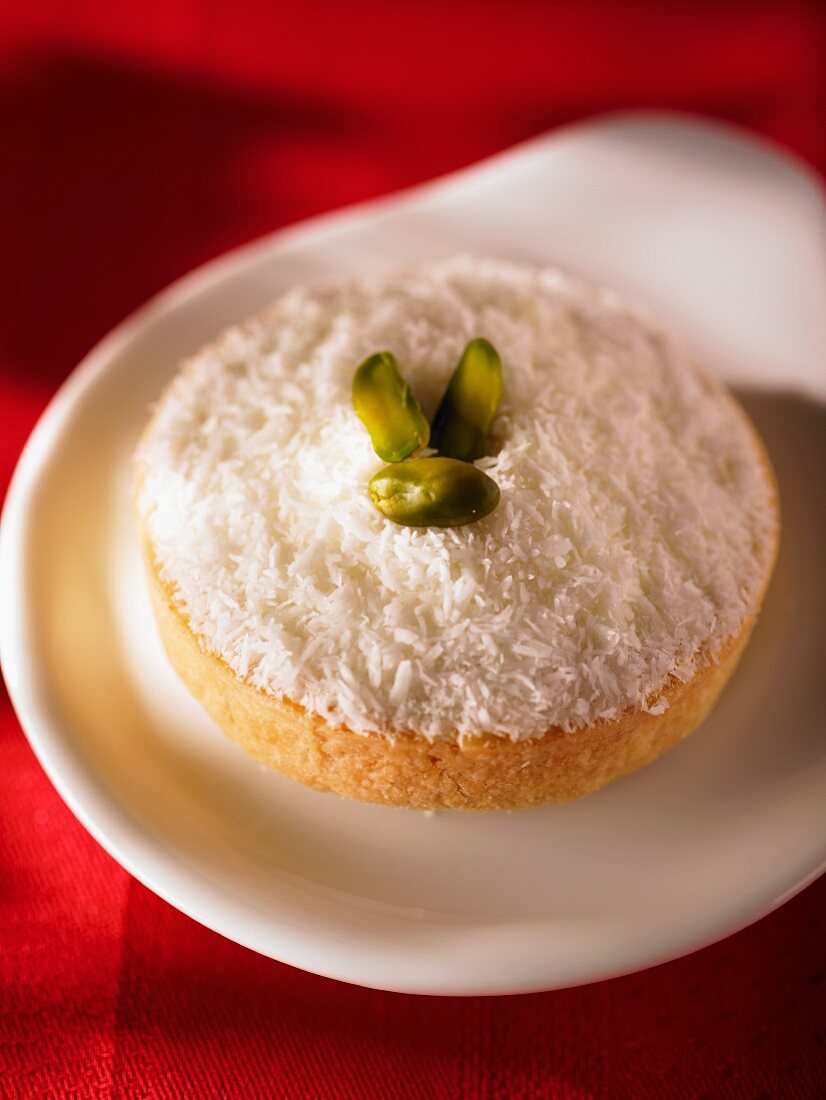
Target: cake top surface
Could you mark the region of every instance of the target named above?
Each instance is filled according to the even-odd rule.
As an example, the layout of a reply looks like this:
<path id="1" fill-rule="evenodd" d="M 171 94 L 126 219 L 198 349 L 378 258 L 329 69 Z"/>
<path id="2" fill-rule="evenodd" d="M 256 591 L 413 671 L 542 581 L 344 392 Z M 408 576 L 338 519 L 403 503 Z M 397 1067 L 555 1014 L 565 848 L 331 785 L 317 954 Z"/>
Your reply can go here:
<path id="1" fill-rule="evenodd" d="M 462 258 L 294 289 L 253 321 L 229 330 L 190 361 L 168 389 L 138 450 L 138 509 L 154 547 L 157 567 L 194 632 L 248 683 L 361 733 L 414 731 L 430 738 L 496 734 L 519 740 L 556 728 L 569 731 L 640 708 L 659 713 L 668 703 L 660 694 L 671 678 L 687 680 L 733 635 L 758 604 L 773 553 L 776 519 L 772 492 L 751 427 L 722 388 L 698 370 L 679 344 L 608 291 L 591 287 L 558 272 L 498 261 Z M 477 461 L 502 488 L 499 508 L 481 521 L 456 529 L 399 527 L 375 511 L 366 487 L 382 464 L 350 402 L 354 368 L 375 350 L 390 349 L 430 418 L 468 339 L 487 336 L 503 358 L 504 396 L 491 433 L 490 455 Z"/>

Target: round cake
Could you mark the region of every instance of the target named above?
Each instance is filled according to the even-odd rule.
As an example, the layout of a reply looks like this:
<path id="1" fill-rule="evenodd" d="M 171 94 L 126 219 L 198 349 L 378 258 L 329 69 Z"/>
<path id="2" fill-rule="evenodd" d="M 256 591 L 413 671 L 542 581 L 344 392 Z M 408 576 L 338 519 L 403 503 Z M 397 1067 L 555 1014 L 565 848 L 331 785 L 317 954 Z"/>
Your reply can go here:
<path id="1" fill-rule="evenodd" d="M 681 343 L 608 290 L 594 288 L 556 270 L 463 257 L 293 289 L 257 318 L 231 329 L 185 364 L 156 407 L 136 454 L 136 505 L 153 604 L 164 645 L 180 677 L 220 726 L 258 760 L 310 786 L 363 800 L 421 808 L 507 809 L 576 799 L 655 759 L 702 722 L 737 663 L 754 625 L 775 559 L 779 527 L 777 495 L 770 465 L 754 428 L 727 390 L 699 369 Z M 402 526 L 376 511 L 367 486 L 383 465 L 350 400 L 354 370 L 376 351 L 391 351 L 427 419 L 431 420 L 464 347 L 480 336 L 501 356 L 503 391 L 484 454 L 473 463 L 496 481 L 501 495 L 493 512 L 460 527 Z"/>

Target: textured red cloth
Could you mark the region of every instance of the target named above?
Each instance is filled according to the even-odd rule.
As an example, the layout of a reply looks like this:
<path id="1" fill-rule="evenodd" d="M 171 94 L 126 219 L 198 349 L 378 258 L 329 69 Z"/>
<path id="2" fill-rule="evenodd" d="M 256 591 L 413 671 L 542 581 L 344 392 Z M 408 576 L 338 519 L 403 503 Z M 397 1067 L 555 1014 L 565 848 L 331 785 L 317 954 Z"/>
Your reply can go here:
<path id="1" fill-rule="evenodd" d="M 20 447 L 50 395 L 83 353 L 122 316 L 176 276 L 228 247 L 300 217 L 431 177 L 555 125 L 611 107 L 662 106 L 695 110 L 751 126 L 826 169 L 826 7 L 821 3 L 750 0 L 746 2 L 529 2 L 304 0 L 292 5 L 149 0 L 128 6 L 25 0 L 0 14 L 0 203 L 3 213 L 0 287 L 0 484 L 4 490 Z M 0 708 L 0 1096 L 41 1097 L 564 1097 L 817 1096 L 825 1091 L 824 881 L 750 929 L 689 958 L 637 975 L 577 990 L 512 998 L 430 999 L 367 991 L 318 978 L 256 956 L 191 922 L 131 880 L 81 829 L 41 774 L 4 695 Z"/>

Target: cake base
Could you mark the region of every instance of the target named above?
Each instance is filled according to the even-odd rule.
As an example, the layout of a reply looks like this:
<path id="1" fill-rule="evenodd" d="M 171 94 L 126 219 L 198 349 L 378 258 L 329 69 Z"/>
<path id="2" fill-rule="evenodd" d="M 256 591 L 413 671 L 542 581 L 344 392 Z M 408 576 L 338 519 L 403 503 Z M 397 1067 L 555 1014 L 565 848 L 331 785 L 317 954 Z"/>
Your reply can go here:
<path id="1" fill-rule="evenodd" d="M 431 741 L 420 735 L 358 734 L 344 726 L 333 726 L 289 700 L 270 695 L 242 681 L 224 661 L 204 649 L 175 604 L 173 594 L 158 574 L 151 545 L 143 542 L 154 611 L 165 650 L 180 678 L 220 727 L 258 761 L 310 787 L 363 801 L 421 809 L 508 810 L 576 800 L 650 763 L 691 733 L 707 716 L 746 647 L 756 616 L 747 621 L 710 664 L 698 671 L 688 683 L 672 682 L 663 693 L 670 705 L 660 716 L 637 711 L 569 733 L 553 729 L 538 738 L 513 742 L 496 736 Z"/>

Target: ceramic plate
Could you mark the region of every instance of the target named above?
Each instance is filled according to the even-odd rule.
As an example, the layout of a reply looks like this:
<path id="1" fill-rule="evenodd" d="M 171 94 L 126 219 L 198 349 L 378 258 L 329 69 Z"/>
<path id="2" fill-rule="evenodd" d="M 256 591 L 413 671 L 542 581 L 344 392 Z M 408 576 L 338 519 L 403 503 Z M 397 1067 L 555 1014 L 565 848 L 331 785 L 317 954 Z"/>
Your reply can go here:
<path id="1" fill-rule="evenodd" d="M 826 511 L 823 507 L 826 466 L 826 219 L 821 186 L 800 164 L 736 131 L 675 116 L 611 116 L 551 134 L 440 182 L 276 234 L 207 266 L 160 295 L 99 345 L 58 393 L 26 447 L 8 497 L 2 527 L 2 659 L 10 694 L 34 750 L 66 802 L 99 842 L 140 881 L 196 920 L 262 953 L 323 975 L 392 990 L 450 994 L 518 992 L 582 983 L 651 965 L 709 943 L 762 916 L 817 875 L 826 857 Z M 421 813 L 352 803 L 305 789 L 259 767 L 221 735 L 170 673 L 151 621 L 130 513 L 129 460 L 149 406 L 184 355 L 300 280 L 459 251 L 556 264 L 620 288 L 677 323 L 703 360 L 732 384 L 763 433 L 778 472 L 785 524 L 779 566 L 750 649 L 714 714 L 701 731 L 651 768 L 570 806 L 483 816 Z"/>

